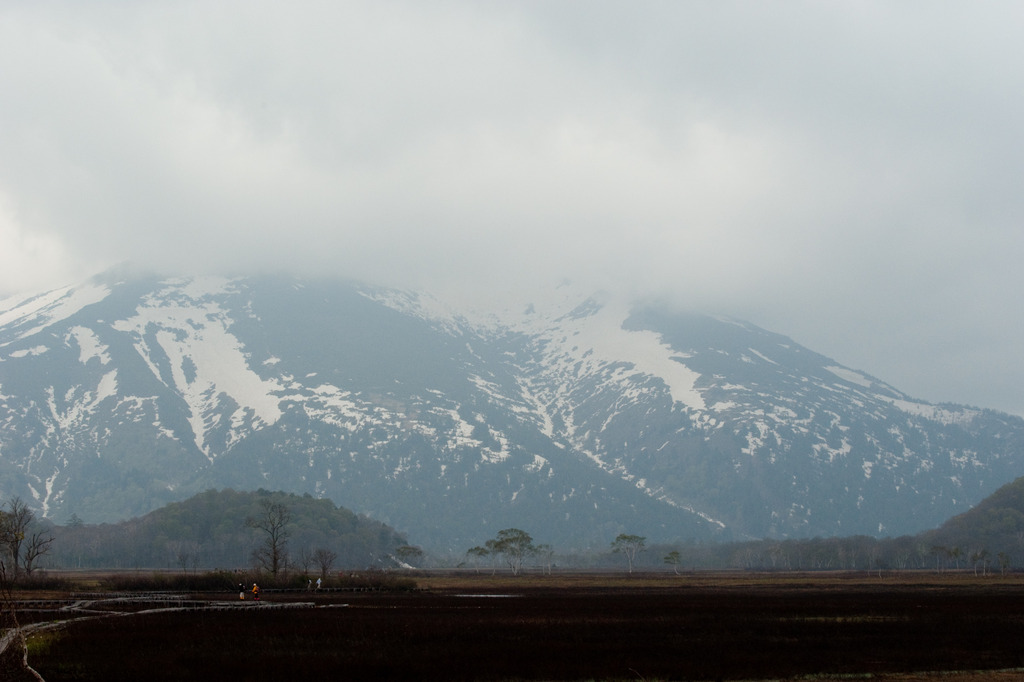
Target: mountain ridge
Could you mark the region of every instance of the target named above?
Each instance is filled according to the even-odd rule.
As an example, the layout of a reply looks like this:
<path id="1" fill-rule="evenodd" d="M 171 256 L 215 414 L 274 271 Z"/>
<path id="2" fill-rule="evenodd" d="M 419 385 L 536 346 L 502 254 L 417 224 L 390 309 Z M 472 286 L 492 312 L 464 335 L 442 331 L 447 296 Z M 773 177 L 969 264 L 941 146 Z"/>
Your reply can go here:
<path id="1" fill-rule="evenodd" d="M 45 513 L 100 521 L 131 517 L 212 487 L 280 489 L 323 496 L 410 534 L 436 553 L 477 544 L 503 526 L 530 527 L 538 540 L 592 546 L 629 531 L 664 540 L 907 533 L 934 527 L 1020 474 L 1024 420 L 998 412 L 915 400 L 882 381 L 746 322 L 674 310 L 651 300 L 630 305 L 605 294 L 581 296 L 563 287 L 557 305 L 525 304 L 499 312 L 456 309 L 423 292 L 400 291 L 343 280 L 305 280 L 288 276 L 160 278 L 119 273 L 16 302 L 0 312 L 0 491 L 34 501 Z"/>

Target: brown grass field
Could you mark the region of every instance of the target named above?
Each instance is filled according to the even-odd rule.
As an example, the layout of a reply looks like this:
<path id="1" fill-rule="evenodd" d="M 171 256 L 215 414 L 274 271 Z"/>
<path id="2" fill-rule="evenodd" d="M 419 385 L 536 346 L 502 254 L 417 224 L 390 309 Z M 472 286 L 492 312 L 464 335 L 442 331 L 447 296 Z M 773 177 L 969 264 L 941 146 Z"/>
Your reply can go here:
<path id="1" fill-rule="evenodd" d="M 522 575 L 442 572 L 414 574 L 416 589 L 387 591 L 265 591 L 261 603 L 239 602 L 236 590 L 165 596 L 157 605 L 137 595 L 114 602 L 78 595 L 90 612 L 62 610 L 40 598 L 73 601 L 70 594 L 14 592 L 20 625 L 62 621 L 62 625 L 28 634 L 28 663 L 46 680 L 450 680 L 745 680 L 854 679 L 949 682 L 1024 679 L 1024 576 L 975 576 L 969 573 L 695 573 Z M 9 679 L 21 679 L 8 662 Z"/>

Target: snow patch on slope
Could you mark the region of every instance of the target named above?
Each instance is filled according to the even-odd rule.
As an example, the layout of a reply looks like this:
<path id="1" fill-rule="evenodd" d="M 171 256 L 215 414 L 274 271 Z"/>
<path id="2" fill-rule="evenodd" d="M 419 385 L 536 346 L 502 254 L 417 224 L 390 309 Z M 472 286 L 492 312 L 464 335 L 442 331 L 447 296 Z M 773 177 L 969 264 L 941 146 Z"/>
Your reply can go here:
<path id="1" fill-rule="evenodd" d="M 825 369 L 834 374 L 845 381 L 868 388 L 872 386 L 873 382 L 862 374 L 858 372 L 837 366 L 826 366 Z"/>
<path id="2" fill-rule="evenodd" d="M 365 288 L 358 291 L 361 296 L 398 312 L 418 318 L 436 325 L 454 335 L 459 334 L 465 322 L 462 312 L 426 292 L 412 292 L 397 290 L 370 288 Z"/>
<path id="3" fill-rule="evenodd" d="M 22 358 L 30 356 L 36 356 L 41 355 L 49 350 L 47 346 L 41 345 L 30 348 L 18 350 L 10 353 L 10 358 Z"/>
<path id="4" fill-rule="evenodd" d="M 211 417 L 224 396 L 230 397 L 239 407 L 229 422 L 238 430 L 247 420 L 248 410 L 258 422 L 253 427 L 275 424 L 281 416 L 280 397 L 274 394 L 285 388 L 275 380 L 264 380 L 250 368 L 242 343 L 229 331 L 230 321 L 226 312 L 207 297 L 223 291 L 227 281 L 219 278 L 191 281 L 188 287 L 163 292 L 144 301 L 136 310 L 136 316 L 113 323 L 114 329 L 134 334 L 136 348 L 159 379 L 159 364 L 147 339 L 153 339 L 166 356 L 174 387 L 187 403 L 197 446 L 210 458 L 211 454 L 205 441 L 208 428 L 217 423 Z M 167 302 L 175 299 L 175 293 L 190 300 L 180 303 Z"/>
<path id="5" fill-rule="evenodd" d="M 69 431 L 85 422 L 87 416 L 95 412 L 100 403 L 106 399 L 115 395 L 117 391 L 117 370 L 112 370 L 102 376 L 94 391 L 83 391 L 79 393 L 81 386 L 72 386 L 63 396 L 58 397 L 53 386 L 46 388 L 47 405 L 58 430 L 65 432 Z"/>
<path id="6" fill-rule="evenodd" d="M 70 336 L 74 339 L 80 350 L 80 354 L 79 361 L 83 364 L 87 364 L 90 359 L 97 358 L 101 365 L 108 365 L 111 359 L 108 353 L 108 347 L 101 343 L 94 331 L 82 326 L 75 326 L 70 331 Z"/>
<path id="7" fill-rule="evenodd" d="M 878 394 L 877 398 L 891 404 L 906 413 L 928 419 L 943 424 L 950 425 L 954 424 L 964 426 L 968 425 L 980 414 L 979 410 L 966 408 L 950 409 L 926 403 L 893 398 Z"/>
<path id="8" fill-rule="evenodd" d="M 23 327 L 15 337 L 2 345 L 31 336 L 51 325 L 71 317 L 85 307 L 102 300 L 111 292 L 107 287 L 96 285 L 86 285 L 78 287 L 66 287 L 14 303 L 9 299 L 1 303 L 0 314 L 0 327 L 15 324 Z"/>
<path id="9" fill-rule="evenodd" d="M 659 334 L 646 330 L 637 331 L 625 329 L 623 324 L 630 314 L 629 305 L 617 301 L 600 304 L 595 301 L 588 313 L 572 317 L 564 316 L 543 332 L 551 349 L 557 349 L 556 356 L 560 358 L 563 373 L 596 373 L 601 367 L 616 363 L 627 363 L 633 366 L 633 371 L 624 372 L 621 378 L 627 380 L 639 375 L 653 376 L 662 380 L 666 385 L 674 401 L 698 411 L 707 410 L 703 397 L 694 385 L 700 376 L 684 364 L 685 357 L 663 342 Z"/>

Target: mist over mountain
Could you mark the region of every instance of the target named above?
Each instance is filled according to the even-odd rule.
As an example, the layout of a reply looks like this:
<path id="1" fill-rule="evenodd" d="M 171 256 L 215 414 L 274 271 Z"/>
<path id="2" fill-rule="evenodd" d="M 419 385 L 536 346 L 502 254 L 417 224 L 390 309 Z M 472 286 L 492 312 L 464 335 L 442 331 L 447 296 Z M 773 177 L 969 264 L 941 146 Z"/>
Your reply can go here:
<path id="1" fill-rule="evenodd" d="M 78 286 L 0 303 L 0 496 L 19 495 L 58 523 L 73 515 L 90 523 L 127 519 L 211 488 L 286 490 L 321 497 L 387 524 L 430 551 L 461 553 L 507 527 L 526 528 L 537 541 L 569 548 L 605 547 L 620 532 L 643 534 L 652 541 L 907 534 L 935 527 L 1021 474 L 1024 419 L 988 410 L 918 401 L 871 375 L 841 365 L 786 338 L 741 321 L 682 312 L 653 301 L 628 303 L 603 294 L 581 295 L 566 287 L 530 304 L 481 312 L 446 304 L 422 292 L 397 291 L 353 282 L 275 276 L 159 278 L 114 271 Z"/>

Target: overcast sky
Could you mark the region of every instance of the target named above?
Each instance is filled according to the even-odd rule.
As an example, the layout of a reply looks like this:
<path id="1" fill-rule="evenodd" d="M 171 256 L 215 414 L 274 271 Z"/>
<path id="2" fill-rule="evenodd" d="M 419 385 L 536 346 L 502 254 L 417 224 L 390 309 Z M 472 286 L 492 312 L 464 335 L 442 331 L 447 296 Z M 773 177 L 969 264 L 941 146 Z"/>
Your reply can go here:
<path id="1" fill-rule="evenodd" d="M 747 319 L 925 400 L 965 403 L 1024 415 L 1024 267 L 1024 3 L 1009 2 L 674 2 L 445 2 L 94 1 L 6 0 L 0 4 L 0 294 L 61 286 L 123 261 L 164 271 L 241 273 L 269 269 L 341 275 L 401 286 L 502 291 L 563 278 L 608 289 L 668 296 L 687 306 Z"/>

